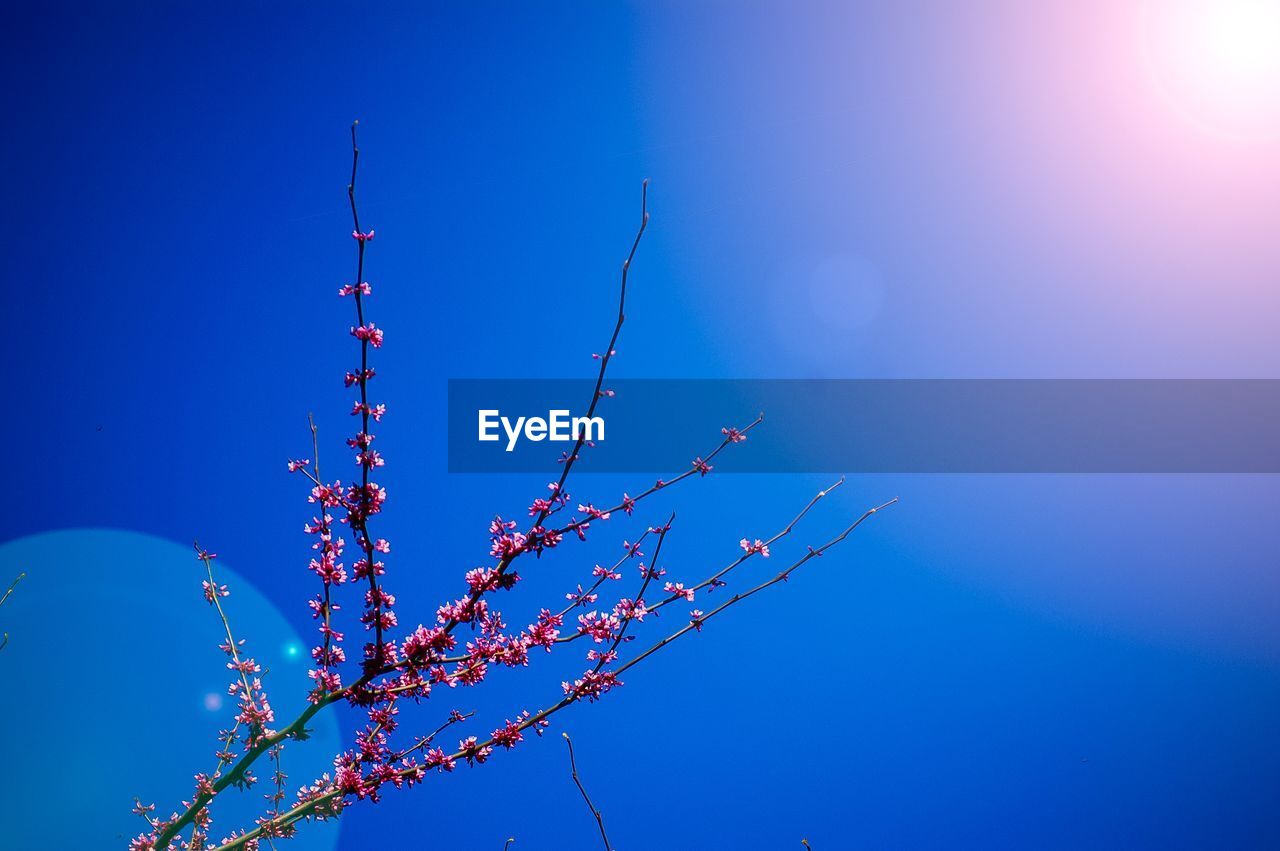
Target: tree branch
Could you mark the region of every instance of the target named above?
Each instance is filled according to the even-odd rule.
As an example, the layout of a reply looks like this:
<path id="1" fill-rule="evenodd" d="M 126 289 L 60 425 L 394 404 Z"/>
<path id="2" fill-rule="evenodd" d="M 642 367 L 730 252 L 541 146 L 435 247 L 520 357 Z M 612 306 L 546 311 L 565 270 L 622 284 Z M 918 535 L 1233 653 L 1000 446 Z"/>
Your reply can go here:
<path id="1" fill-rule="evenodd" d="M 569 733 L 561 733 L 567 744 L 571 766 L 571 772 L 572 778 L 597 823 L 602 839 L 606 851 L 612 851 L 612 846 L 607 835 L 602 815 L 599 809 L 595 807 L 581 781 L 577 769 L 573 745 Z"/>

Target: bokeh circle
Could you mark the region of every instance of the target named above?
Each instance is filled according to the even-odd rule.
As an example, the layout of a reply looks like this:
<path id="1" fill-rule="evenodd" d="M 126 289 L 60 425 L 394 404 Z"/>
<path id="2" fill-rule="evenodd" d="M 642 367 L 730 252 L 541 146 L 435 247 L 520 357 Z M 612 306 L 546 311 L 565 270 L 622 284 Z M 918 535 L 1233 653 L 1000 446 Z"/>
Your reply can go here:
<path id="1" fill-rule="evenodd" d="M 230 725 L 234 702 L 226 693 L 229 671 L 219 649 L 223 626 L 199 592 L 204 568 L 189 548 L 144 534 L 104 529 L 74 529 L 29 536 L 0 546 L 0 592 L 21 571 L 27 575 L 0 609 L 0 629 L 11 637 L 0 655 L 0 714 L 9 769 L 0 773 L 0 809 L 5 847 L 28 849 L 122 848 L 146 826 L 131 810 L 134 794 L 166 816 L 191 795 L 193 773 L 213 771 L 216 733 Z M 272 603 L 220 559 L 215 562 L 220 581 L 232 589 L 225 601 L 237 638 L 244 638 L 251 654 L 269 671 L 263 679 L 280 721 L 293 717 L 302 708 L 308 683 L 302 640 Z M 329 769 L 340 740 L 336 719 L 322 712 L 313 720 L 313 739 L 289 745 L 282 756 L 289 794 Z M 218 839 L 263 813 L 272 770 L 264 762 L 256 772 L 259 783 L 247 792 L 227 791 L 214 810 L 213 836 Z M 327 851 L 338 844 L 336 823 L 309 825 L 288 846 L 296 851 Z"/>

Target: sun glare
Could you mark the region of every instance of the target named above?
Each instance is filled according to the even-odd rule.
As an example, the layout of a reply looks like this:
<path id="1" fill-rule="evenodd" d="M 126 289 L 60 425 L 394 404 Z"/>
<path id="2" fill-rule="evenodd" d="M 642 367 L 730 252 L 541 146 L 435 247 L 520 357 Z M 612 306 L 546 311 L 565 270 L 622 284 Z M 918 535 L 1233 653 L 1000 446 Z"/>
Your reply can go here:
<path id="1" fill-rule="evenodd" d="M 1230 135 L 1269 136 L 1280 134 L 1280 0 L 1150 0 L 1145 17 L 1146 50 L 1156 79 L 1170 101 L 1196 123 Z"/>

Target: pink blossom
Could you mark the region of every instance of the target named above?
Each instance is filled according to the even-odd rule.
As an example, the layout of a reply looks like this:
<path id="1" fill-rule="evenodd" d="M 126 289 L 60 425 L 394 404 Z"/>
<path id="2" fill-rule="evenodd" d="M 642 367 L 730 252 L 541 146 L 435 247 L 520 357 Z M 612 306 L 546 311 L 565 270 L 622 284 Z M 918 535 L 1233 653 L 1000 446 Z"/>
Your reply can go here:
<path id="1" fill-rule="evenodd" d="M 610 517 L 610 512 L 599 510 L 589 503 L 578 505 L 578 511 L 587 514 L 592 520 L 608 520 Z"/>
<path id="2" fill-rule="evenodd" d="M 380 467 L 385 465 L 385 461 L 377 450 L 370 449 L 361 452 L 356 456 L 356 460 L 359 465 L 369 468 Z"/>
<path id="3" fill-rule="evenodd" d="M 587 698 L 589 702 L 593 702 L 615 687 L 623 685 L 617 678 L 616 673 L 609 671 L 598 672 L 593 670 L 589 670 L 571 684 L 567 681 L 562 683 L 562 688 L 565 694 L 576 699 Z"/>
<path id="4" fill-rule="evenodd" d="M 485 762 L 492 752 L 492 746 L 479 746 L 476 736 L 472 736 L 459 741 L 459 751 L 462 756 L 469 764 Z"/>
<path id="5" fill-rule="evenodd" d="M 695 593 L 694 589 L 685 587 L 683 583 L 677 583 L 667 582 L 664 586 L 664 591 L 677 597 L 683 597 L 686 601 L 691 602 L 694 600 Z"/>
<path id="6" fill-rule="evenodd" d="M 611 569 L 603 567 L 597 564 L 593 569 L 592 574 L 593 576 L 605 578 L 613 580 L 619 580 L 622 578 L 622 574 Z"/>
<path id="7" fill-rule="evenodd" d="M 454 770 L 455 762 L 453 758 L 445 754 L 444 751 L 438 748 L 433 748 L 428 750 L 424 758 L 424 765 L 428 768 L 436 768 L 443 771 L 450 772 Z"/>
<path id="8" fill-rule="evenodd" d="M 376 370 L 372 368 L 358 369 L 346 372 L 344 376 L 344 386 L 348 387 L 365 383 L 377 375 Z M 366 435 L 361 435 L 357 437 L 367 438 L 371 442 L 372 436 Z"/>
<path id="9" fill-rule="evenodd" d="M 622 598 L 616 603 L 613 611 L 616 618 L 620 621 L 634 620 L 642 623 L 644 618 L 649 612 L 643 601 L 638 599 L 634 601 L 627 598 Z"/>
<path id="10" fill-rule="evenodd" d="M 572 601 L 573 605 L 582 605 L 594 603 L 598 599 L 598 595 L 584 590 L 580 583 L 574 592 L 570 592 L 565 595 L 566 599 Z"/>
<path id="11" fill-rule="evenodd" d="M 384 338 L 384 334 L 382 330 L 377 328 L 373 323 L 368 323 L 364 325 L 356 327 L 352 327 L 351 334 L 363 342 L 370 343 L 373 347 L 378 348 L 382 346 Z"/>
<path id="12" fill-rule="evenodd" d="M 527 710 L 517 716 L 516 720 L 507 720 L 502 727 L 492 732 L 491 738 L 495 744 L 510 749 L 523 740 L 521 729 L 522 724 L 529 718 L 530 714 Z"/>
<path id="13" fill-rule="evenodd" d="M 544 608 L 540 612 L 536 622 L 527 627 L 525 635 L 527 641 L 530 646 L 541 646 L 549 653 L 553 648 L 559 635 L 558 629 L 563 623 L 563 617 L 552 613 Z"/>
<path id="14" fill-rule="evenodd" d="M 202 585 L 203 595 L 207 602 L 211 604 L 215 602 L 215 597 L 227 597 L 230 593 L 226 585 L 215 585 L 204 579 Z"/>
<path id="15" fill-rule="evenodd" d="M 597 643 L 602 643 L 607 640 L 612 640 L 620 626 L 620 622 L 617 616 L 613 614 L 604 614 L 597 611 L 593 611 L 579 616 L 578 619 L 580 632 L 590 636 Z"/>
<path id="16" fill-rule="evenodd" d="M 494 557 L 507 562 L 526 548 L 526 537 L 520 533 L 510 533 L 494 536 L 489 554 Z"/>

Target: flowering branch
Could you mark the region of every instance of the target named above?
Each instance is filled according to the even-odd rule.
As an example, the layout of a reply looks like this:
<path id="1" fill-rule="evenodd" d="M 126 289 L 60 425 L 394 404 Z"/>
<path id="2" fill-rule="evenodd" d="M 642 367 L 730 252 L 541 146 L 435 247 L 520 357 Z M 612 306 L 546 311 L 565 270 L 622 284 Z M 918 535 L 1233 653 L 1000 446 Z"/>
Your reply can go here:
<path id="1" fill-rule="evenodd" d="M 350 332 L 360 341 L 360 369 L 354 375 L 354 382 L 359 388 L 359 401 L 352 413 L 358 413 L 361 419 L 361 431 L 347 443 L 358 450 L 357 459 L 361 469 L 361 485 L 355 497 L 356 506 L 347 508 L 347 520 L 364 554 L 363 567 L 357 562 L 355 572 L 357 579 L 364 573 L 368 581 L 369 591 L 366 597 L 366 613 L 362 620 L 376 633 L 373 648 L 366 648 L 366 670 L 375 670 L 386 662 L 387 650 L 383 641 L 383 629 L 395 625 L 394 615 L 384 614 L 384 607 L 390 609 L 394 600 L 380 591 L 377 577 L 382 571 L 374 556 L 375 549 L 382 549 L 368 536 L 367 519 L 380 510 L 384 492 L 370 481 L 370 470 L 385 463 L 378 452 L 370 448 L 373 438 L 369 426 L 370 418 L 380 421 L 385 406 L 370 406 L 368 396 L 368 382 L 375 374 L 369 367 L 369 346 L 381 347 L 384 333 L 372 323 L 366 324 L 363 298 L 371 291 L 364 279 L 365 246 L 375 237 L 372 229 L 366 233 L 361 230 L 355 194 L 359 155 L 356 120 L 351 126 L 352 166 L 348 194 L 353 223 L 353 235 L 357 248 L 356 280 L 352 287 L 358 325 Z M 348 385 L 352 384 L 352 374 L 348 374 Z"/>
<path id="2" fill-rule="evenodd" d="M 508 739 L 532 728 L 543 729 L 548 718 L 585 697 L 590 703 L 621 683 L 616 677 L 691 631 L 700 631 L 705 622 L 727 609 L 765 589 L 788 579 L 795 570 L 843 541 L 866 520 L 898 501 L 897 497 L 866 511 L 837 535 L 819 547 L 809 547 L 806 554 L 775 576 L 743 593 L 737 594 L 708 614 L 694 617 L 688 625 L 667 636 L 636 657 L 604 676 L 599 676 L 600 664 L 575 684 L 564 683 L 565 697 L 499 732 Z M 502 744 L 497 734 L 482 742 L 476 741 L 475 737 L 461 743 L 457 751 L 449 755 L 442 754 L 430 761 L 431 767 L 450 772 L 459 760 L 485 762 L 496 744 Z M 342 794 L 340 789 L 332 788 L 300 803 L 281 817 L 291 824 L 319 813 L 325 813 Z M 420 782 L 425 776 L 424 765 L 409 765 L 395 772 L 392 777 L 402 782 Z M 244 847 L 263 834 L 259 828 L 218 846 L 214 851 L 229 851 Z"/>
<path id="3" fill-rule="evenodd" d="M 606 851 L 612 851 L 612 846 L 608 838 L 601 813 L 592 802 L 578 775 L 572 741 L 568 733 L 561 733 L 568 747 L 572 778 L 597 823 L 603 842 Z"/>
<path id="4" fill-rule="evenodd" d="M 391 544 L 371 534 L 369 520 L 385 506 L 386 489 L 372 480 L 372 471 L 386 463 L 373 444 L 372 426 L 386 414 L 386 405 L 370 400 L 371 352 L 384 344 L 384 331 L 367 319 L 366 301 L 373 289 L 364 279 L 366 253 L 375 231 L 362 229 L 355 197 L 359 153 L 355 124 L 351 128 L 352 168 L 348 194 L 357 251 L 355 280 L 339 288 L 339 296 L 353 296 L 360 362 L 344 379 L 358 393 L 351 414 L 359 417 L 359 431 L 347 440 L 361 474 L 351 483 L 322 478 L 318 429 L 309 417 L 312 458 L 288 461 L 288 469 L 310 481 L 309 501 L 317 510 L 304 529 L 313 539 L 309 568 L 322 585 L 308 603 L 318 628 L 307 704 L 294 720 L 278 729 L 254 660 L 244 656 L 221 603 L 230 591 L 214 579 L 213 554 L 195 547 L 206 572 L 204 595 L 219 616 L 226 637 L 221 647 L 236 678 L 228 691 L 239 699 L 233 727 L 219 734 L 218 765 L 211 775 L 197 774 L 194 795 L 168 818 L 154 817 L 154 805 L 136 805 L 148 829 L 130 843 L 131 851 L 206 849 L 214 799 L 228 788 L 253 785 L 252 766 L 265 755 L 274 767 L 266 811 L 250 828 L 234 832 L 217 843 L 214 851 L 258 850 L 260 842 L 293 836 L 300 821 L 332 819 L 359 800 L 377 802 L 386 790 L 422 783 L 427 775 L 485 763 L 496 750 L 515 748 L 529 731 L 541 737 L 553 714 L 582 701 L 593 703 L 623 684 L 620 675 L 685 633 L 701 630 L 710 618 L 786 578 L 797 568 L 845 539 L 862 522 L 895 500 L 866 512 L 838 536 L 806 554 L 771 579 L 730 598 L 708 614 L 692 609 L 688 624 L 620 665 L 620 651 L 637 637 L 647 615 L 727 585 L 731 573 L 752 557 L 769 558 L 774 547 L 843 479 L 814 496 L 786 526 L 767 540 L 742 538 L 738 558 L 694 585 L 667 579 L 661 553 L 675 516 L 623 543 L 624 555 L 610 567 L 595 566 L 587 589 L 578 583 L 558 612 L 545 607 L 525 629 L 511 630 L 492 602 L 498 592 L 511 590 L 521 578 L 512 568 L 518 558 L 533 552 L 536 559 L 558 547 L 570 533 L 585 541 L 590 529 L 620 511 L 629 517 L 643 499 L 682 481 L 712 473 L 712 462 L 727 446 L 745 441 L 764 415 L 741 428 L 724 427 L 720 443 L 669 481 L 660 480 L 604 510 L 580 501 L 575 513 L 565 483 L 588 443 L 581 431 L 548 493 L 529 504 L 530 525 L 518 533 L 516 521 L 493 518 L 489 565 L 466 572 L 467 593 L 438 607 L 432 627 L 421 625 L 397 641 L 388 634 L 397 627 L 396 600 L 384 587 L 385 566 L 377 557 L 390 552 Z M 529 667 L 532 653 L 589 638 L 588 667 L 577 679 L 561 683 L 561 698 L 535 713 L 521 709 L 486 736 L 466 735 L 451 752 L 435 743 L 446 729 L 469 722 L 474 714 L 454 710 L 434 732 L 398 743 L 400 700 L 427 701 L 435 686 L 473 687 L 483 682 L 492 667 Z M 368 715 L 349 748 L 335 755 L 332 771 L 301 787 L 291 805 L 285 803 L 284 745 L 308 738 L 308 723 L 319 711 L 342 700 Z M 355 677 L 344 682 L 346 655 L 337 616 L 348 577 L 340 525 L 349 526 L 358 551 L 350 576 L 363 584 L 361 624 L 369 635 Z M 586 417 L 592 418 L 601 400 L 615 395 L 604 384 L 625 317 L 628 276 L 649 220 L 646 181 L 642 186 L 640 222 L 621 270 L 617 319 L 599 365 Z M 606 583 L 621 579 L 623 564 L 636 559 L 642 576 L 634 595 L 577 615 L 577 626 L 565 627 L 566 616 L 596 604 Z M 653 557 L 646 565 L 641 547 L 655 537 Z M 471 629 L 469 641 L 455 634 L 464 623 Z M 591 806 L 578 778 L 569 741 L 574 780 Z M 608 848 L 602 816 L 592 807 Z M 644 598 L 660 585 L 653 606 Z M 178 837 L 191 827 L 189 841 Z"/>

